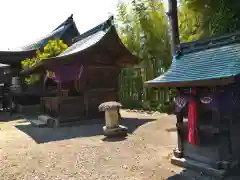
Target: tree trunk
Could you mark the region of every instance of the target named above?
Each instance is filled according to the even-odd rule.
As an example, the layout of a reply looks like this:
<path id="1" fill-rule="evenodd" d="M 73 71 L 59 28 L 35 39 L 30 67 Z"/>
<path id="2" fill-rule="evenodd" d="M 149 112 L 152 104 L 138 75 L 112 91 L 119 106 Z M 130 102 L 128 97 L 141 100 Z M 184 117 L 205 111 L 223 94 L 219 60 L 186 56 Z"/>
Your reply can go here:
<path id="1" fill-rule="evenodd" d="M 169 9 L 168 13 L 170 26 L 171 45 L 172 45 L 172 55 L 174 56 L 176 55 L 178 50 L 177 48 L 180 43 L 179 33 L 178 22 L 178 15 L 177 4 L 177 0 L 168 0 L 169 4 Z"/>

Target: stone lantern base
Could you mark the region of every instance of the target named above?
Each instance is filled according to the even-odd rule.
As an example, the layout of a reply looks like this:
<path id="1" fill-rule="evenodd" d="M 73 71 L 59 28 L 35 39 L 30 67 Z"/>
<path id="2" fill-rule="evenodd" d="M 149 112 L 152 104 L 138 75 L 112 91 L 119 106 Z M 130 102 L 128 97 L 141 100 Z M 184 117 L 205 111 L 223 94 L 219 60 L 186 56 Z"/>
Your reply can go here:
<path id="1" fill-rule="evenodd" d="M 105 126 L 103 127 L 103 131 L 105 136 L 112 136 L 123 135 L 127 135 L 127 132 L 128 128 L 122 125 L 117 126 L 119 127 L 112 128 L 108 128 Z"/>

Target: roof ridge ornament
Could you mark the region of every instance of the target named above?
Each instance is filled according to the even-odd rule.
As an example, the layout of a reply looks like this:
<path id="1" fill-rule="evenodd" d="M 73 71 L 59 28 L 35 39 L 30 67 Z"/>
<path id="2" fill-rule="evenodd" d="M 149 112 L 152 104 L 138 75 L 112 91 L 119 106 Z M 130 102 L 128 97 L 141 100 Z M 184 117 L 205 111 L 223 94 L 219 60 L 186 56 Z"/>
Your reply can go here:
<path id="1" fill-rule="evenodd" d="M 54 31 L 58 29 L 63 26 L 67 26 L 66 25 L 74 22 L 73 19 L 73 14 L 71 14 L 65 21 L 56 28 L 52 31 Z"/>
<path id="2" fill-rule="evenodd" d="M 87 31 L 82 34 L 81 34 L 73 39 L 72 41 L 75 43 L 86 37 L 90 36 L 100 31 L 104 31 L 108 29 L 113 25 L 114 16 L 110 16 L 108 19 L 98 25 Z"/>
<path id="3" fill-rule="evenodd" d="M 71 14 L 63 24 L 64 25 L 69 24 L 67 23 L 73 22 L 73 14 Z"/>
<path id="4" fill-rule="evenodd" d="M 109 16 L 108 20 L 105 21 L 102 25 L 102 30 L 105 30 L 114 25 L 114 16 L 112 15 L 110 16 Z"/>
<path id="5" fill-rule="evenodd" d="M 111 25 L 114 23 L 114 16 L 112 15 L 110 15 L 108 20 L 110 21 Z"/>
<path id="6" fill-rule="evenodd" d="M 182 54 L 181 44 L 178 44 L 175 49 L 176 54 L 175 57 L 176 58 L 178 58 L 183 55 Z"/>
<path id="7" fill-rule="evenodd" d="M 196 40 L 189 42 L 181 43 L 181 46 L 183 54 L 187 54 L 190 53 L 204 50 L 208 49 L 215 48 L 228 45 L 235 43 L 239 43 L 240 41 L 240 31 L 237 31 L 237 32 L 220 36 L 218 36 L 207 38 Z"/>

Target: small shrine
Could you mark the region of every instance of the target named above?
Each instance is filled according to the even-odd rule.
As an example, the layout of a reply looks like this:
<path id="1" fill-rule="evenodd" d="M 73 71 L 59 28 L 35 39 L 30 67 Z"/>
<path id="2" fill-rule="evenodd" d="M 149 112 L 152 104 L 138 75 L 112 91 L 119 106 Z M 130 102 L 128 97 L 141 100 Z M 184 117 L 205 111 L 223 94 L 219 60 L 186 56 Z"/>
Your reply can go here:
<path id="1" fill-rule="evenodd" d="M 240 75 L 240 33 L 233 34 L 187 43 L 180 44 L 176 54 L 173 58 L 172 64 L 168 71 L 160 76 L 152 80 L 146 82 L 147 86 L 158 88 L 172 88 L 176 89 L 176 94 L 175 101 L 176 124 L 178 140 L 177 148 L 175 149 L 173 154 L 172 163 L 188 168 L 192 168 L 204 173 L 216 176 L 226 176 L 232 173 L 235 169 L 239 168 L 240 162 L 240 144 L 239 140 L 240 132 L 240 122 L 238 119 L 240 116 Z"/>
<path id="2" fill-rule="evenodd" d="M 98 106 L 105 101 L 118 101 L 118 89 L 119 83 L 118 79 L 121 68 L 127 65 L 131 65 L 136 63 L 138 58 L 130 53 L 120 40 L 113 22 L 113 16 L 106 21 L 84 33 L 74 39 L 74 44 L 57 57 L 46 59 L 31 68 L 25 70 L 20 73 L 21 76 L 27 76 L 31 74 L 45 74 L 45 81 L 42 95 L 41 106 L 44 113 L 56 119 L 59 123 L 84 119 L 89 118 L 104 118 L 104 113 L 98 111 Z"/>

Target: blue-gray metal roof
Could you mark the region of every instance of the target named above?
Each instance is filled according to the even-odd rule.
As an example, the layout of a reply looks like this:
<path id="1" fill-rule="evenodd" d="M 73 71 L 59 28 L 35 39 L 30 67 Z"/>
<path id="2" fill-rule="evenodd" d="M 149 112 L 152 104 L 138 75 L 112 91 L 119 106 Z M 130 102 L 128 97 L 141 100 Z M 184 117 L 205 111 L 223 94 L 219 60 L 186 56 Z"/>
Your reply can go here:
<path id="1" fill-rule="evenodd" d="M 178 56 L 173 58 L 173 61 L 171 66 L 167 72 L 152 80 L 146 82 L 147 85 L 159 87 L 162 86 L 166 86 L 174 84 L 174 86 L 181 86 L 181 83 L 187 82 L 191 86 L 191 82 L 198 81 L 204 81 L 218 79 L 226 78 L 230 78 L 236 76 L 240 73 L 240 49 L 239 36 L 232 37 L 234 36 L 229 36 L 230 41 L 222 41 L 218 40 L 215 44 L 209 42 L 202 45 L 195 44 L 195 47 L 190 47 L 184 44 L 184 51 Z M 191 43 L 188 45 L 192 45 Z"/>

